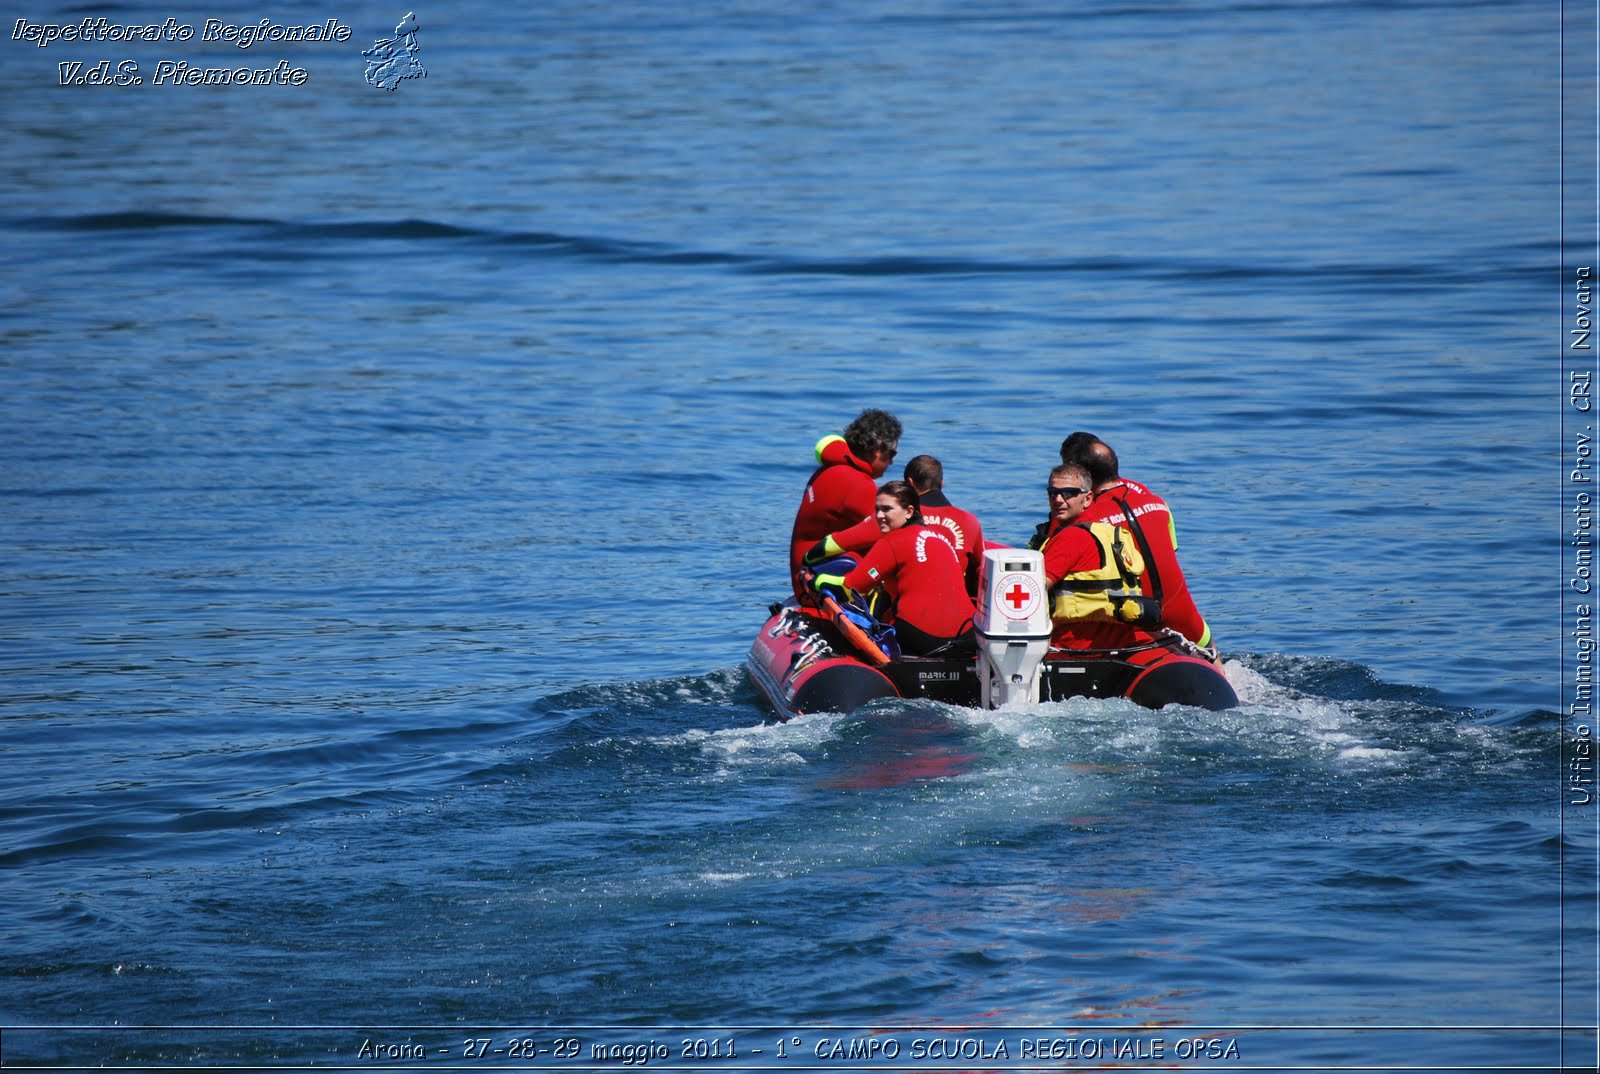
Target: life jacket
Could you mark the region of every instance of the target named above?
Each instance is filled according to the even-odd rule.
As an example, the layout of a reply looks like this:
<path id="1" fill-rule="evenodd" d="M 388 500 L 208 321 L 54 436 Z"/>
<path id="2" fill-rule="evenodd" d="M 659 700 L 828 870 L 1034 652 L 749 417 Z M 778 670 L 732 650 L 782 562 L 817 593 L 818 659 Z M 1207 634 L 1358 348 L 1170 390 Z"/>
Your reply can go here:
<path id="1" fill-rule="evenodd" d="M 1124 507 L 1125 526 L 1106 522 L 1074 523 L 1070 526 L 1089 532 L 1099 549 L 1099 565 L 1094 568 L 1068 573 L 1051 590 L 1051 615 L 1054 620 L 1096 620 L 1116 622 L 1147 629 L 1159 626 L 1162 618 L 1160 581 L 1153 568 L 1153 557 L 1132 513 Z M 1151 572 L 1153 596 L 1145 596 L 1140 583 L 1148 568 Z"/>

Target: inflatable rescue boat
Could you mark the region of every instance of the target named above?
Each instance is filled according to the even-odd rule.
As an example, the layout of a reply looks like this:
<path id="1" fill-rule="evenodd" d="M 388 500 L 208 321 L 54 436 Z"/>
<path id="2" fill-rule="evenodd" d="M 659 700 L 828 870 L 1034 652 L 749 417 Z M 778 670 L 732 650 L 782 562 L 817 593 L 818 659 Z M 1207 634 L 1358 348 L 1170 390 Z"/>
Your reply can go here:
<path id="1" fill-rule="evenodd" d="M 877 698 L 925 698 L 962 706 L 987 708 L 1079 697 L 1124 697 L 1152 709 L 1178 703 L 1220 711 L 1240 704 L 1225 675 L 1176 633 L 1143 647 L 1088 653 L 1050 649 L 1051 623 L 1041 555 L 1036 551 L 1005 548 L 985 551 L 976 627 L 977 656 L 888 656 L 847 612 L 828 598 L 821 608 L 802 607 L 793 599 L 773 606 L 747 657 L 746 671 L 782 721 L 808 712 L 849 712 Z"/>

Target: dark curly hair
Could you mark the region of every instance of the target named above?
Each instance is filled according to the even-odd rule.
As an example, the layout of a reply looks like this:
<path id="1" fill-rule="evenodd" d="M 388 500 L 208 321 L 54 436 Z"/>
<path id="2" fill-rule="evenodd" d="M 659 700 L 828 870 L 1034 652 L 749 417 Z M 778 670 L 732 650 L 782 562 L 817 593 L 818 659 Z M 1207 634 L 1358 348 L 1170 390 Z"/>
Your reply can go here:
<path id="1" fill-rule="evenodd" d="M 898 445 L 902 432 L 902 426 L 898 419 L 886 411 L 878 409 L 863 410 L 843 431 L 843 436 L 852 453 L 863 460 L 880 451 L 893 451 Z"/>

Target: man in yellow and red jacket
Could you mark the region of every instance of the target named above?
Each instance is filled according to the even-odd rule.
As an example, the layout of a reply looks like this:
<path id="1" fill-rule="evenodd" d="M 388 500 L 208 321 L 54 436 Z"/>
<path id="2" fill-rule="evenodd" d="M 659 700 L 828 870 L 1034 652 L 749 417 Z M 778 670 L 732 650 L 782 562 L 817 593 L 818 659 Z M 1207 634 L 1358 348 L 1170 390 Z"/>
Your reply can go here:
<path id="1" fill-rule="evenodd" d="M 1177 538 L 1172 512 L 1164 500 L 1142 484 L 1120 476 L 1117 456 L 1113 449 L 1091 433 L 1074 432 L 1061 443 L 1061 461 L 1082 466 L 1089 476 L 1094 498 L 1073 521 L 1083 524 L 1106 522 L 1118 527 L 1127 525 L 1127 507 L 1149 544 L 1151 553 L 1144 579 L 1144 594 L 1160 600 L 1162 624 L 1179 632 L 1194 644 L 1210 648 L 1213 644 L 1211 632 L 1192 597 L 1177 557 Z M 1041 526 L 1030 546 L 1038 549 L 1057 525 L 1052 521 Z"/>

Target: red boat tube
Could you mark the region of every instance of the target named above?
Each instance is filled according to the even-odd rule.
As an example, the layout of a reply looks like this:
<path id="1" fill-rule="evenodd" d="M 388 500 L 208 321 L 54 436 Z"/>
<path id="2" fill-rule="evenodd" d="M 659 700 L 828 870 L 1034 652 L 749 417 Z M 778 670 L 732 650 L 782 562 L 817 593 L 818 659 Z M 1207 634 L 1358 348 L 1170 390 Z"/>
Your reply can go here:
<path id="1" fill-rule="evenodd" d="M 782 720 L 810 712 L 850 712 L 876 698 L 902 696 L 893 681 L 881 671 L 867 664 L 828 621 L 801 610 L 792 601 L 772 607 L 772 614 L 755 639 L 745 664 L 752 680 Z"/>
<path id="2" fill-rule="evenodd" d="M 1239 706 L 1239 698 L 1224 674 L 1209 661 L 1185 652 L 1175 643 L 1116 653 L 1077 656 L 1057 650 L 1044 661 L 1041 677 L 1041 700 L 1062 700 L 1074 697 L 1125 697 L 1145 707 L 1158 709 L 1170 704 L 1181 704 L 1218 711 Z"/>

